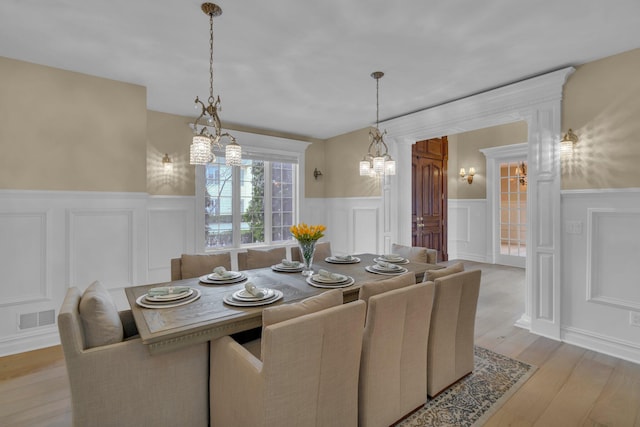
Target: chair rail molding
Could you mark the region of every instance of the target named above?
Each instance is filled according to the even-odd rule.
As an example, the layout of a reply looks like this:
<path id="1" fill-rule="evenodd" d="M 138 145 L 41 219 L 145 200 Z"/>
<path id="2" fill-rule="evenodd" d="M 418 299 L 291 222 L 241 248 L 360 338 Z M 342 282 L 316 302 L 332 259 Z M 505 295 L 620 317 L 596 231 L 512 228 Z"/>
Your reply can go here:
<path id="1" fill-rule="evenodd" d="M 398 145 L 397 169 L 400 176 L 391 184 L 398 200 L 390 209 L 397 212 L 395 216 L 398 223 L 396 241 L 406 241 L 410 237 L 411 187 L 406 176 L 411 169 L 410 147 L 416 141 L 524 120 L 528 125 L 528 192 L 533 196 L 529 201 L 527 213 L 530 222 L 527 233 L 526 287 L 525 312 L 516 325 L 528 327 L 533 333 L 561 340 L 560 305 L 560 258 L 561 254 L 560 215 L 560 158 L 559 145 L 561 126 L 561 104 L 563 87 L 569 75 L 576 71 L 572 66 L 476 95 L 381 122 L 391 139 Z"/>

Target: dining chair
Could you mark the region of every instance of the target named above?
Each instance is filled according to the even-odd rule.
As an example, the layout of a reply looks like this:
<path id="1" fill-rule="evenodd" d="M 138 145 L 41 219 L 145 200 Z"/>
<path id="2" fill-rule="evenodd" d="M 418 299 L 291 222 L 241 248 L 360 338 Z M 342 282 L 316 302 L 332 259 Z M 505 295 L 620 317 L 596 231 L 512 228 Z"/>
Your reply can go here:
<path id="1" fill-rule="evenodd" d="M 238 271 L 268 267 L 272 265 L 280 263 L 286 256 L 286 247 L 278 247 L 266 250 L 259 250 L 249 249 L 245 252 L 241 252 L 237 253 L 238 261 Z"/>
<path id="2" fill-rule="evenodd" d="M 95 282 L 83 293 L 76 287 L 68 288 L 58 316 L 58 327 L 70 385 L 73 426 L 208 426 L 208 347 L 206 343 L 192 345 L 183 349 L 161 354 L 151 355 L 140 339 L 130 310 L 118 312 L 107 291 Z"/>
<path id="3" fill-rule="evenodd" d="M 434 283 L 425 283 L 415 284 L 415 275 L 408 273 L 402 277 L 361 284 L 359 299 L 367 301 L 367 311 L 364 331 L 359 383 L 359 427 L 387 427 L 426 404 L 427 396 L 427 347 L 434 292 Z"/>
<path id="4" fill-rule="evenodd" d="M 476 311 L 481 279 L 481 270 L 471 270 L 448 275 L 426 283 L 434 283 L 435 289 L 429 336 L 427 359 L 427 392 L 430 397 L 434 397 L 465 376 L 473 371 L 474 363 L 474 332 Z"/>
<path id="5" fill-rule="evenodd" d="M 358 378 L 365 311 L 365 302 L 361 301 L 343 305 L 340 290 L 333 290 L 338 293 L 329 296 L 334 300 L 329 308 L 323 308 L 325 304 L 310 304 L 307 299 L 303 303 L 312 308 L 291 304 L 283 305 L 264 310 L 277 310 L 269 317 L 276 322 L 264 326 L 260 346 L 259 358 L 230 337 L 223 337 L 211 342 L 210 371 L 210 418 L 212 427 L 227 426 L 277 427 L 284 426 L 356 426 L 358 415 Z M 286 312 L 284 316 L 277 312 L 281 306 Z"/>
<path id="6" fill-rule="evenodd" d="M 332 255 L 331 249 L 330 242 L 318 242 L 315 246 L 315 250 L 313 259 L 314 261 L 319 260 L 323 260 L 328 257 Z M 302 259 L 299 248 L 295 247 L 291 247 L 291 259 L 294 261 L 302 261 Z"/>
<path id="7" fill-rule="evenodd" d="M 211 273 L 213 269 L 219 266 L 223 266 L 226 270 L 231 270 L 231 257 L 229 252 L 224 252 L 213 254 L 182 254 L 181 258 L 171 259 L 171 281 L 198 277 Z"/>
<path id="8" fill-rule="evenodd" d="M 393 242 L 392 247 L 392 253 L 400 255 L 412 261 L 424 263 L 435 264 L 437 263 L 437 258 L 438 254 L 437 250 L 428 248 L 420 247 L 414 247 L 397 244 Z"/>

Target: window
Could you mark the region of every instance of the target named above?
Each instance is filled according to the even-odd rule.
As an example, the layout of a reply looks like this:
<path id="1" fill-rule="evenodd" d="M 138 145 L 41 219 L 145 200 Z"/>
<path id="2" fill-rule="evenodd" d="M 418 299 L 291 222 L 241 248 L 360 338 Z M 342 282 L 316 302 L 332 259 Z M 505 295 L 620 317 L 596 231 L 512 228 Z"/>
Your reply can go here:
<path id="1" fill-rule="evenodd" d="M 204 200 L 205 218 L 205 250 L 261 244 L 280 243 L 292 239 L 289 229 L 295 222 L 298 167 L 295 162 L 277 161 L 263 159 L 254 154 L 253 158 L 243 159 L 241 168 L 227 167 L 223 156 L 217 156 L 215 163 L 205 166 Z"/>

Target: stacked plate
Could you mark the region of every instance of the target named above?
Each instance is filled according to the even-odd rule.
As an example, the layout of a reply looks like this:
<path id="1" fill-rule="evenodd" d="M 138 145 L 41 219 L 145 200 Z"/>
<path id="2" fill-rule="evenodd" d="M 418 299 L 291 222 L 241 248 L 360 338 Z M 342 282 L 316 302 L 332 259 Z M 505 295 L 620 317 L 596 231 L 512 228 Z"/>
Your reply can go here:
<path id="1" fill-rule="evenodd" d="M 259 288 L 263 295 L 258 297 L 250 293 L 244 288 L 226 296 L 222 299 L 225 303 L 233 306 L 244 307 L 267 305 L 279 300 L 283 297 L 283 293 L 278 290 L 266 288 Z"/>
<path id="2" fill-rule="evenodd" d="M 136 302 L 139 306 L 147 308 L 169 308 L 184 305 L 194 301 L 199 298 L 201 294 L 198 289 L 188 288 L 181 292 L 175 293 L 169 291 L 168 293 L 160 295 L 153 295 L 145 294 L 137 298 Z"/>
<path id="3" fill-rule="evenodd" d="M 200 282 L 210 284 L 214 284 L 223 285 L 237 283 L 241 282 L 247 279 L 243 272 L 227 271 L 224 275 L 220 275 L 216 273 L 214 273 L 202 276 L 199 278 Z"/>
<path id="4" fill-rule="evenodd" d="M 374 259 L 374 262 L 381 261 L 388 263 L 401 264 L 405 264 L 409 263 L 409 260 L 399 255 L 395 254 L 385 254 L 385 255 L 378 256 L 380 257 Z"/>
<path id="5" fill-rule="evenodd" d="M 310 276 L 306 279 L 307 283 L 314 287 L 323 288 L 339 288 L 351 286 L 355 281 L 352 277 L 336 273 L 331 273 L 327 274 L 314 274 Z"/>
<path id="6" fill-rule="evenodd" d="M 325 258 L 325 261 L 329 263 L 342 264 L 352 264 L 361 262 L 360 258 L 348 255 L 345 256 L 330 256 Z"/>
<path id="7" fill-rule="evenodd" d="M 372 273 L 386 275 L 396 275 L 405 273 L 409 270 L 396 264 L 391 263 L 387 262 L 378 262 L 370 266 L 366 266 L 365 270 Z"/>
<path id="8" fill-rule="evenodd" d="M 300 272 L 303 270 L 304 264 L 300 262 L 291 262 L 287 264 L 280 263 L 275 265 L 271 265 L 271 269 L 278 272 Z"/>

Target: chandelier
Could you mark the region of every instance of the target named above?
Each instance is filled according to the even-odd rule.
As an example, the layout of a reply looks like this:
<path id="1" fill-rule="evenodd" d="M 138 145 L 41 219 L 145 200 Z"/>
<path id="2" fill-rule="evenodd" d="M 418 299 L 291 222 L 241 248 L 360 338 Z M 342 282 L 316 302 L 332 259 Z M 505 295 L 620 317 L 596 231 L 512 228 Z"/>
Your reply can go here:
<path id="1" fill-rule="evenodd" d="M 376 81 L 376 125 L 375 129 L 371 129 L 369 135 L 370 142 L 367 153 L 359 164 L 360 176 L 371 176 L 392 175 L 396 175 L 396 163 L 388 153 L 388 148 L 386 143 L 384 142 L 383 137 L 386 131 L 380 133 L 379 126 L 379 79 L 383 77 L 384 73 L 380 71 L 375 71 L 371 75 Z"/>
<path id="2" fill-rule="evenodd" d="M 225 138 L 230 140 L 225 149 L 226 166 L 241 166 L 241 147 L 236 143 L 236 139 L 228 133 L 221 130 L 221 122 L 218 113 L 221 109 L 221 104 L 220 97 L 214 98 L 213 91 L 213 18 L 222 14 L 222 10 L 218 5 L 211 3 L 203 3 L 201 8 L 204 13 L 209 16 L 210 23 L 209 60 L 209 90 L 208 105 L 205 105 L 197 96 L 195 100 L 195 108 L 202 110 L 194 124 L 194 134 L 190 150 L 190 164 L 197 165 L 203 165 L 215 161 L 215 157 L 214 150 L 222 150 L 222 145 L 221 141 Z M 202 125 L 199 131 L 198 127 L 201 120 L 206 120 L 207 124 L 214 127 L 214 132 L 210 131 L 208 126 Z"/>

